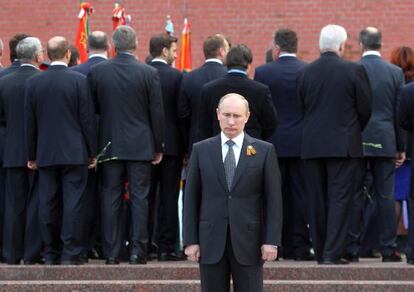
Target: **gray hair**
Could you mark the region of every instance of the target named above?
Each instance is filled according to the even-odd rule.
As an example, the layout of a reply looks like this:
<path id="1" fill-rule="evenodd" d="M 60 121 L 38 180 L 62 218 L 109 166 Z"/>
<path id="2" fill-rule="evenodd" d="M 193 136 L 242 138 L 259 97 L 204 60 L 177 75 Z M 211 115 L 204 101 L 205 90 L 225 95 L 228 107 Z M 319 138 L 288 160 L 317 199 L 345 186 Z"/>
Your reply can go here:
<path id="1" fill-rule="evenodd" d="M 326 50 L 328 50 L 339 51 L 340 45 L 347 40 L 347 32 L 342 26 L 330 24 L 322 28 L 320 35 L 320 39 L 319 43 L 320 49 L 321 51 Z"/>
<path id="2" fill-rule="evenodd" d="M 112 39 L 114 46 L 114 47 L 117 52 L 133 51 L 137 48 L 136 47 L 137 42 L 136 33 L 134 29 L 128 26 L 119 26 L 114 32 L 112 35 Z"/>
<path id="3" fill-rule="evenodd" d="M 245 106 L 246 112 L 247 114 L 249 111 L 249 104 L 245 97 L 239 94 L 235 93 L 229 93 L 225 95 L 219 100 L 218 107 L 218 109 L 220 109 L 223 102 L 227 99 L 232 97 L 236 97 L 237 98 L 243 102 Z"/>
<path id="4" fill-rule="evenodd" d="M 24 62 L 24 60 L 29 61 L 34 60 L 37 55 L 41 52 L 42 48 L 41 43 L 39 39 L 35 37 L 27 37 L 17 43 L 16 50 L 17 58 Z"/>

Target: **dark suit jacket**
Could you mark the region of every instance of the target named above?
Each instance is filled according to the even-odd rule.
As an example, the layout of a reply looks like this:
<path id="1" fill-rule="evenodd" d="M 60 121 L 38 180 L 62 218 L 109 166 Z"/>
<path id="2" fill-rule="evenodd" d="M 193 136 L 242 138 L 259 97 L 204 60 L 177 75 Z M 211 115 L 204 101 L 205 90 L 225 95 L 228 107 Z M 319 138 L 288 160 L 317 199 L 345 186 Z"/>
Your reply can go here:
<path id="1" fill-rule="evenodd" d="M 409 83 L 401 89 L 399 100 L 400 100 L 399 107 L 399 125 L 404 129 L 411 132 L 409 136 L 411 139 L 411 145 L 414 145 L 414 135 L 411 133 L 414 132 L 414 83 Z M 414 157 L 414 147 L 411 147 L 411 157 Z M 414 159 L 411 159 L 411 164 L 413 168 L 414 165 Z"/>
<path id="2" fill-rule="evenodd" d="M 99 151 L 110 141 L 112 143 L 108 149 L 105 157 L 116 157 L 120 160 L 147 161 L 154 160 L 154 152 L 163 152 L 164 135 L 164 117 L 161 87 L 157 70 L 145 64 L 138 62 L 134 56 L 120 53 L 115 58 L 100 63 L 92 67 L 88 77 L 91 92 L 97 106 L 97 110 L 100 115 L 99 136 Z"/>
<path id="3" fill-rule="evenodd" d="M 165 142 L 164 153 L 166 155 L 177 156 L 184 153 L 184 143 L 182 130 L 182 126 L 179 121 L 177 112 L 178 106 L 178 99 L 182 76 L 181 72 L 162 62 L 156 61 L 149 64 L 159 71 L 162 93 L 165 118 L 164 133 Z"/>
<path id="4" fill-rule="evenodd" d="M 184 208 L 184 245 L 199 244 L 201 253 L 200 264 L 215 264 L 221 259 L 225 248 L 228 224 L 230 226 L 232 247 L 236 258 L 241 265 L 257 265 L 261 263 L 261 244 L 280 245 L 282 222 L 281 184 L 279 170 L 274 148 L 272 144 L 252 138 L 246 134 L 244 140 L 233 182 L 232 190 L 228 192 L 223 162 L 220 135 L 194 144 L 187 181 Z M 256 149 L 256 155 L 246 156 L 246 148 L 249 144 Z"/>
<path id="5" fill-rule="evenodd" d="M 28 79 L 25 94 L 25 119 L 28 156 L 28 160 L 36 160 L 39 167 L 62 165 L 80 165 L 87 164 L 88 158 L 96 156 L 95 133 L 93 121 L 94 117 L 92 101 L 88 93 L 88 88 L 85 76 L 62 65 L 49 66 L 47 71 Z"/>
<path id="6" fill-rule="evenodd" d="M 256 68 L 254 79 L 266 85 L 270 88 L 274 106 L 277 111 L 278 119 L 278 128 L 268 140 L 275 146 L 278 157 L 300 157 L 301 153 L 301 143 L 303 123 L 303 117 L 297 92 L 297 78 L 298 72 L 307 64 L 294 57 L 289 56 L 285 56 L 274 61 Z"/>
<path id="7" fill-rule="evenodd" d="M 5 76 L 14 72 L 20 67 L 20 61 L 17 60 L 13 62 L 12 63 L 9 67 L 5 68 L 3 68 L 0 72 L 0 79 Z M 3 157 L 5 140 L 6 131 L 4 127 L 2 126 L 0 126 L 0 161 L 3 161 Z"/>
<path id="8" fill-rule="evenodd" d="M 201 99 L 199 111 L 198 128 L 198 141 L 217 135 L 221 131 L 216 111 L 220 99 L 225 95 L 229 93 L 237 93 L 245 97 L 249 104 L 250 116 L 245 126 L 245 130 L 250 136 L 264 140 L 268 139 L 273 133 L 276 128 L 277 124 L 276 112 L 273 105 L 270 92 L 268 86 L 252 80 L 248 78 L 245 74 L 233 72 L 222 77 L 210 82 L 203 86 L 201 93 Z"/>
<path id="9" fill-rule="evenodd" d="M 368 121 L 371 113 L 371 95 L 368 78 L 362 66 L 342 59 L 336 54 L 332 52 L 322 53 L 319 59 L 304 67 L 299 75 L 298 89 L 304 115 L 304 119 L 301 154 L 303 159 L 330 157 L 363 157 L 361 133 Z"/>
<path id="10" fill-rule="evenodd" d="M 227 72 L 227 68 L 224 66 L 216 62 L 207 62 L 199 68 L 187 74 L 184 74 L 181 86 L 178 107 L 178 115 L 180 119 L 182 119 L 186 126 L 186 131 L 185 135 L 186 139 L 186 145 L 188 153 L 190 153 L 192 148 L 193 143 L 197 140 L 198 116 L 199 106 L 200 108 L 201 92 L 202 86 L 210 81 L 224 76 Z"/>
<path id="11" fill-rule="evenodd" d="M 397 151 L 404 151 L 404 146 L 403 135 L 398 124 L 397 116 L 398 102 L 398 98 L 400 91 L 404 85 L 404 76 L 400 68 L 383 60 L 381 57 L 373 55 L 367 55 L 360 60 L 360 64 L 364 67 L 369 79 L 373 98 L 372 101 L 372 113 L 369 121 L 363 132 L 364 152 L 364 156 L 389 157 L 394 158 Z"/>
<path id="12" fill-rule="evenodd" d="M 83 74 L 83 75 L 87 76 L 89 72 L 91 67 L 96 64 L 97 64 L 106 60 L 104 57 L 95 56 L 93 57 L 88 59 L 87 62 L 69 68 L 71 69 L 78 72 Z"/>
<path id="13" fill-rule="evenodd" d="M 6 167 L 25 167 L 28 160 L 28 155 L 26 147 L 25 138 L 24 109 L 24 93 L 27 79 L 37 74 L 40 74 L 40 71 L 33 67 L 29 66 L 23 66 L 18 68 L 15 72 L 8 75 L 0 79 L 0 108 L 1 120 L 4 120 L 6 129 L 3 166 Z"/>

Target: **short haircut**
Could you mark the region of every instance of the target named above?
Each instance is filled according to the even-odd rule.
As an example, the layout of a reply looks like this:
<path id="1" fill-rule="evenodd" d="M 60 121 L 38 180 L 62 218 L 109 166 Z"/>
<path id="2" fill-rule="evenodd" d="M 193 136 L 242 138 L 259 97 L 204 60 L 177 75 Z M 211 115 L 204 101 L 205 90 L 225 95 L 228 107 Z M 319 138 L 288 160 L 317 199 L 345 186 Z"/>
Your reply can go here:
<path id="1" fill-rule="evenodd" d="M 235 97 L 242 101 L 243 101 L 244 105 L 245 105 L 246 113 L 250 112 L 249 111 L 249 104 L 246 98 L 243 96 L 239 94 L 235 93 L 229 93 L 225 95 L 219 100 L 218 107 L 219 110 L 223 102 L 227 99 L 231 97 Z"/>
<path id="2" fill-rule="evenodd" d="M 50 44 L 50 40 L 47 44 L 47 54 L 50 60 L 53 61 L 62 59 L 66 56 L 65 55 L 70 48 L 70 44 L 69 43 L 66 39 L 62 37 L 61 39 L 52 45 Z"/>
<path id="3" fill-rule="evenodd" d="M 377 50 L 381 48 L 382 44 L 382 32 L 377 29 L 372 27 L 368 27 L 360 31 L 359 37 L 359 41 L 365 49 L 370 50 Z"/>
<path id="4" fill-rule="evenodd" d="M 297 45 L 298 41 L 297 36 L 295 31 L 288 29 L 281 29 L 277 31 L 276 30 L 274 37 L 274 44 L 278 46 L 279 46 L 280 50 L 284 52 L 291 53 L 296 53 L 297 51 Z"/>
<path id="5" fill-rule="evenodd" d="M 80 59 L 80 55 L 79 51 L 77 47 L 73 45 L 70 45 L 69 49 L 71 53 L 70 60 L 69 59 L 68 67 L 70 67 L 78 65 L 78 59 Z"/>
<path id="6" fill-rule="evenodd" d="M 149 47 L 149 51 L 152 57 L 155 58 L 161 56 L 164 48 L 170 49 L 172 44 L 173 43 L 177 43 L 178 39 L 176 37 L 165 34 L 158 34 L 160 35 L 153 36 L 150 40 Z"/>
<path id="7" fill-rule="evenodd" d="M 109 46 L 108 41 L 108 37 L 106 33 L 98 31 L 95 31 L 88 35 L 88 50 L 104 51 L 108 50 Z"/>
<path id="8" fill-rule="evenodd" d="M 27 37 L 31 37 L 31 35 L 23 33 L 21 33 L 13 36 L 9 41 L 10 60 L 12 62 L 19 57 L 17 57 L 16 48 L 18 43 L 22 40 Z"/>
<path id="9" fill-rule="evenodd" d="M 319 44 L 321 52 L 323 50 L 331 50 L 338 51 L 340 47 L 341 44 L 347 40 L 347 32 L 342 26 L 330 24 L 322 28 L 320 35 L 320 37 Z"/>
<path id="10" fill-rule="evenodd" d="M 136 48 L 137 42 L 136 33 L 134 29 L 128 26 L 120 26 L 113 32 L 112 37 L 112 39 L 116 53 L 117 52 L 134 51 Z"/>
<path id="11" fill-rule="evenodd" d="M 234 68 L 238 68 L 246 70 L 247 69 L 249 64 L 251 64 L 253 60 L 253 56 L 251 51 L 246 45 L 240 44 L 231 48 L 226 57 L 226 64 L 229 69 Z"/>
<path id="12" fill-rule="evenodd" d="M 216 58 L 218 57 L 220 48 L 225 48 L 225 42 L 226 42 L 225 38 L 221 35 L 217 35 L 213 36 L 209 36 L 204 42 L 203 45 L 203 50 L 205 58 L 206 59 L 212 58 Z"/>
<path id="13" fill-rule="evenodd" d="M 17 58 L 21 61 L 29 61 L 34 60 L 36 56 L 40 53 L 41 53 L 42 48 L 41 43 L 39 39 L 34 37 L 27 37 L 20 41 L 16 47 L 16 52 Z"/>

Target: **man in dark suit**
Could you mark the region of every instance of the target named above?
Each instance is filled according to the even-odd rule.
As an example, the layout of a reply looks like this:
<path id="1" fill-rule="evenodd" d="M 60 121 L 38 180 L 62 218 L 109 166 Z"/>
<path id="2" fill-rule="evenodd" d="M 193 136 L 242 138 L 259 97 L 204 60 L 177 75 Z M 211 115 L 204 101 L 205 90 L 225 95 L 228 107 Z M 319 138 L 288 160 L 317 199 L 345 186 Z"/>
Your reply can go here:
<path id="1" fill-rule="evenodd" d="M 24 94 L 26 79 L 40 73 L 38 67 L 43 61 L 43 52 L 40 40 L 32 37 L 27 37 L 18 43 L 16 50 L 21 66 L 14 72 L 0 79 L 0 118 L 6 127 L 3 166 L 6 170 L 6 196 L 5 205 L 3 258 L 7 264 L 19 264 L 22 258 L 26 263 L 39 262 L 42 243 L 38 225 L 38 203 L 37 192 L 31 192 L 31 183 L 34 177 L 34 173 L 27 169 L 27 154 L 24 135 Z"/>
<path id="2" fill-rule="evenodd" d="M 414 134 L 413 136 L 414 128 L 414 83 L 410 83 L 403 88 L 400 93 L 399 114 L 399 125 L 404 129 L 410 132 L 411 142 L 414 142 Z M 411 168 L 410 185 L 409 200 L 408 204 L 409 210 L 408 214 L 409 216 L 409 224 L 408 237 L 405 251 L 407 260 L 407 264 L 414 265 L 414 200 L 414 160 L 411 160 Z M 411 157 L 413 157 L 414 147 L 411 150 Z"/>
<path id="3" fill-rule="evenodd" d="M 343 27 L 336 25 L 328 25 L 321 30 L 320 39 L 320 46 L 321 54 L 320 58 L 303 68 L 300 73 L 298 83 L 298 90 L 303 110 L 304 118 L 301 155 L 304 160 L 306 191 L 309 197 L 310 221 L 311 236 L 316 258 L 319 264 L 344 264 L 349 262 L 341 259 L 345 246 L 353 188 L 353 182 L 357 168 L 363 155 L 361 133 L 368 121 L 371 113 L 371 97 L 368 78 L 363 66 L 340 59 L 344 52 L 347 35 Z"/>
<path id="4" fill-rule="evenodd" d="M 278 254 L 284 258 L 293 258 L 297 260 L 312 260 L 315 258 L 310 253 L 311 244 L 309 236 L 307 210 L 307 197 L 305 193 L 303 170 L 303 162 L 300 157 L 301 153 L 301 141 L 303 122 L 303 118 L 297 93 L 297 74 L 306 64 L 296 58 L 298 40 L 295 32 L 288 29 L 281 29 L 274 33 L 274 51 L 278 58 L 274 61 L 256 68 L 254 79 L 268 86 L 271 92 L 274 105 L 278 114 L 278 128 L 268 140 L 275 146 L 282 177 L 282 189 L 284 216 L 283 225 L 282 248 Z"/>
<path id="5" fill-rule="evenodd" d="M 2 262 L 2 247 L 3 233 L 3 229 L 4 221 L 3 223 L 4 214 L 5 192 L 5 183 L 6 175 L 5 170 L 2 165 L 3 165 L 4 140 L 5 138 L 5 128 L 0 125 L 0 262 Z M 10 56 L 10 60 L 12 63 L 10 66 L 0 71 L 0 78 L 5 76 L 17 70 L 20 66 L 20 62 L 17 57 L 16 51 L 16 47 L 19 41 L 31 35 L 27 34 L 17 34 L 10 39 L 9 44 Z"/>
<path id="6" fill-rule="evenodd" d="M 245 97 L 249 103 L 251 115 L 247 122 L 245 130 L 250 136 L 264 140 L 268 139 L 273 133 L 277 125 L 276 112 L 273 105 L 271 95 L 268 86 L 252 80 L 247 77 L 250 70 L 253 57 L 250 49 L 244 45 L 238 45 L 230 49 L 226 59 L 226 64 L 229 70 L 225 76 L 212 81 L 203 86 L 201 92 L 201 98 L 198 119 L 198 136 L 197 140 L 200 141 L 217 135 L 220 131 L 220 127 L 216 117 L 216 111 L 219 100 L 225 95 L 229 93 L 237 93 Z"/>
<path id="7" fill-rule="evenodd" d="M 272 144 L 253 138 L 243 131 L 250 115 L 248 101 L 239 94 L 232 93 L 225 96 L 220 100 L 217 111 L 217 117 L 220 121 L 221 133 L 214 137 L 195 144 L 191 157 L 184 206 L 184 236 L 185 252 L 192 261 L 199 261 L 202 292 L 219 292 L 230 291 L 230 274 L 233 280 L 234 291 L 263 291 L 263 261 L 273 261 L 277 255 L 277 247 L 280 243 L 282 220 L 281 181 L 275 151 Z"/>
<path id="8" fill-rule="evenodd" d="M 107 264 L 119 264 L 119 255 L 122 241 L 121 234 L 120 218 L 123 184 L 127 178 L 131 205 L 130 234 L 130 264 L 146 264 L 146 259 L 148 236 L 147 228 L 148 214 L 148 195 L 150 187 L 151 161 L 155 165 L 161 162 L 164 142 L 164 118 L 163 105 L 159 75 L 157 70 L 145 64 L 138 62 L 133 54 L 137 47 L 136 33 L 130 26 L 119 26 L 112 35 L 112 40 L 115 47 L 116 57 L 112 59 L 93 66 L 88 76 L 91 92 L 94 98 L 100 118 L 99 133 L 99 148 L 102 149 L 109 141 L 111 143 L 102 160 L 108 160 L 102 164 L 102 204 L 103 244 Z"/>
<path id="9" fill-rule="evenodd" d="M 383 262 L 392 262 L 401 261 L 401 256 L 396 252 L 397 240 L 397 223 L 394 202 L 394 189 L 395 165 L 399 166 L 403 163 L 405 158 L 404 147 L 397 119 L 397 102 L 399 93 L 404 84 L 404 76 L 400 68 L 383 60 L 380 54 L 382 43 L 382 36 L 379 30 L 369 26 L 360 32 L 359 39 L 363 52 L 363 56 L 360 62 L 367 72 L 373 97 L 372 104 L 372 115 L 363 133 L 364 159 L 362 172 L 360 176 L 362 180 L 360 184 L 361 188 L 356 191 L 350 228 L 348 236 L 350 242 L 347 248 L 347 257 L 353 261 L 358 261 L 359 253 L 359 245 L 363 207 L 363 180 L 369 168 L 373 176 L 373 193 L 377 202 L 380 223 L 380 243 Z"/>
<path id="10" fill-rule="evenodd" d="M 164 134 L 165 142 L 163 159 L 159 165 L 154 166 L 152 180 L 152 197 L 154 197 L 158 186 L 159 192 L 158 201 L 160 206 L 156 209 L 157 219 L 157 227 L 158 261 L 178 260 L 176 252 L 178 241 L 178 201 L 180 178 L 184 148 L 180 124 L 177 113 L 177 104 L 182 76 L 181 72 L 169 66 L 175 61 L 177 54 L 177 38 L 167 35 L 158 35 L 151 38 L 149 46 L 149 50 L 152 57 L 151 65 L 158 70 L 160 77 L 165 117 Z"/>
<path id="11" fill-rule="evenodd" d="M 101 252 L 100 237 L 100 231 L 93 227 L 100 224 L 99 214 L 100 212 L 99 204 L 97 204 L 98 198 L 98 175 L 95 169 L 90 169 L 88 175 L 87 191 L 85 195 L 85 200 L 83 204 L 85 208 L 84 215 L 86 216 L 85 236 L 84 242 L 85 248 L 84 256 L 87 257 L 89 255 L 94 258 L 98 258 L 102 256 L 100 253 Z M 81 73 L 87 76 L 92 66 L 108 59 L 108 57 L 110 46 L 107 34 L 101 31 L 94 31 L 89 34 L 87 43 L 89 58 L 85 63 L 70 68 L 73 70 Z M 96 129 L 99 122 L 99 115 L 96 115 Z"/>
<path id="12" fill-rule="evenodd" d="M 46 264 L 80 264 L 80 256 L 83 250 L 82 242 L 83 220 L 81 204 L 87 181 L 87 166 L 93 167 L 96 152 L 93 107 L 88 91 L 86 79 L 81 73 L 74 72 L 67 68 L 70 57 L 69 43 L 62 37 L 53 37 L 47 44 L 48 56 L 52 63 L 48 70 L 28 80 L 25 93 L 25 121 L 29 169 L 39 169 L 39 213 L 43 240 L 46 246 L 45 255 Z M 63 210 L 62 224 L 60 218 L 60 202 Z"/>
<path id="13" fill-rule="evenodd" d="M 223 76 L 227 73 L 227 70 L 223 63 L 229 49 L 229 44 L 224 36 L 220 35 L 213 36 L 210 36 L 204 41 L 203 48 L 205 59 L 205 63 L 199 68 L 183 76 L 178 104 L 178 114 L 179 118 L 184 120 L 186 132 L 185 135 L 187 153 L 191 153 L 192 145 L 197 140 L 198 114 L 200 106 L 202 86 L 208 82 Z"/>
<path id="14" fill-rule="evenodd" d="M 94 31 L 88 35 L 88 39 L 87 43 L 88 47 L 88 59 L 85 63 L 75 66 L 71 67 L 72 70 L 79 72 L 87 76 L 92 66 L 108 59 L 109 47 L 110 49 L 108 38 L 105 32 L 99 31 Z"/>

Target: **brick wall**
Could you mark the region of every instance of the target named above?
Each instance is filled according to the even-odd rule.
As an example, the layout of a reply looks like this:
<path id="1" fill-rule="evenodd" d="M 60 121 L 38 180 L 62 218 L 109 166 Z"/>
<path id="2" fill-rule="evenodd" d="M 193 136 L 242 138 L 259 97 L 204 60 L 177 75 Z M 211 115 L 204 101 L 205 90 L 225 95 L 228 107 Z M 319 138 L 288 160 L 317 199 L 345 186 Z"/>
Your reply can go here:
<path id="1" fill-rule="evenodd" d="M 414 0 L 294 0 L 288 1 L 274 0 L 270 1 L 262 0 L 154 0 L 149 1 L 137 0 L 123 1 L 128 13 L 132 15 L 132 26 L 137 30 L 139 41 L 138 55 L 141 60 L 147 55 L 148 39 L 154 34 L 161 32 L 165 25 L 166 15 L 170 13 L 175 25 L 175 34 L 180 36 L 184 14 L 189 18 L 192 26 L 193 67 L 199 66 L 203 61 L 201 46 L 205 36 L 221 32 L 231 37 L 233 43 L 244 43 L 253 50 L 255 67 L 263 63 L 266 49 L 270 46 L 273 30 L 280 28 L 291 28 L 297 31 L 299 38 L 299 56 L 309 62 L 318 56 L 318 37 L 321 27 L 330 23 L 342 24 L 347 30 L 349 35 L 348 58 L 359 59 L 359 49 L 357 39 L 360 29 L 368 25 L 378 27 L 383 31 L 384 57 L 388 58 L 392 49 L 401 45 L 414 46 L 413 30 L 414 22 L 412 15 L 414 8 Z M 62 0 L 58 1 L 44 0 L 31 1 L 27 0 L 0 0 L 0 35 L 6 46 L 10 37 L 17 32 L 27 32 L 39 37 L 45 42 L 51 37 L 57 35 L 66 36 L 70 41 L 74 41 L 77 25 L 77 15 L 79 11 L 78 0 Z M 96 11 L 90 18 L 90 30 L 102 30 L 110 33 L 112 28 L 111 15 L 114 1 L 104 0 L 90 0 Z M 7 49 L 3 64 L 9 64 Z"/>

